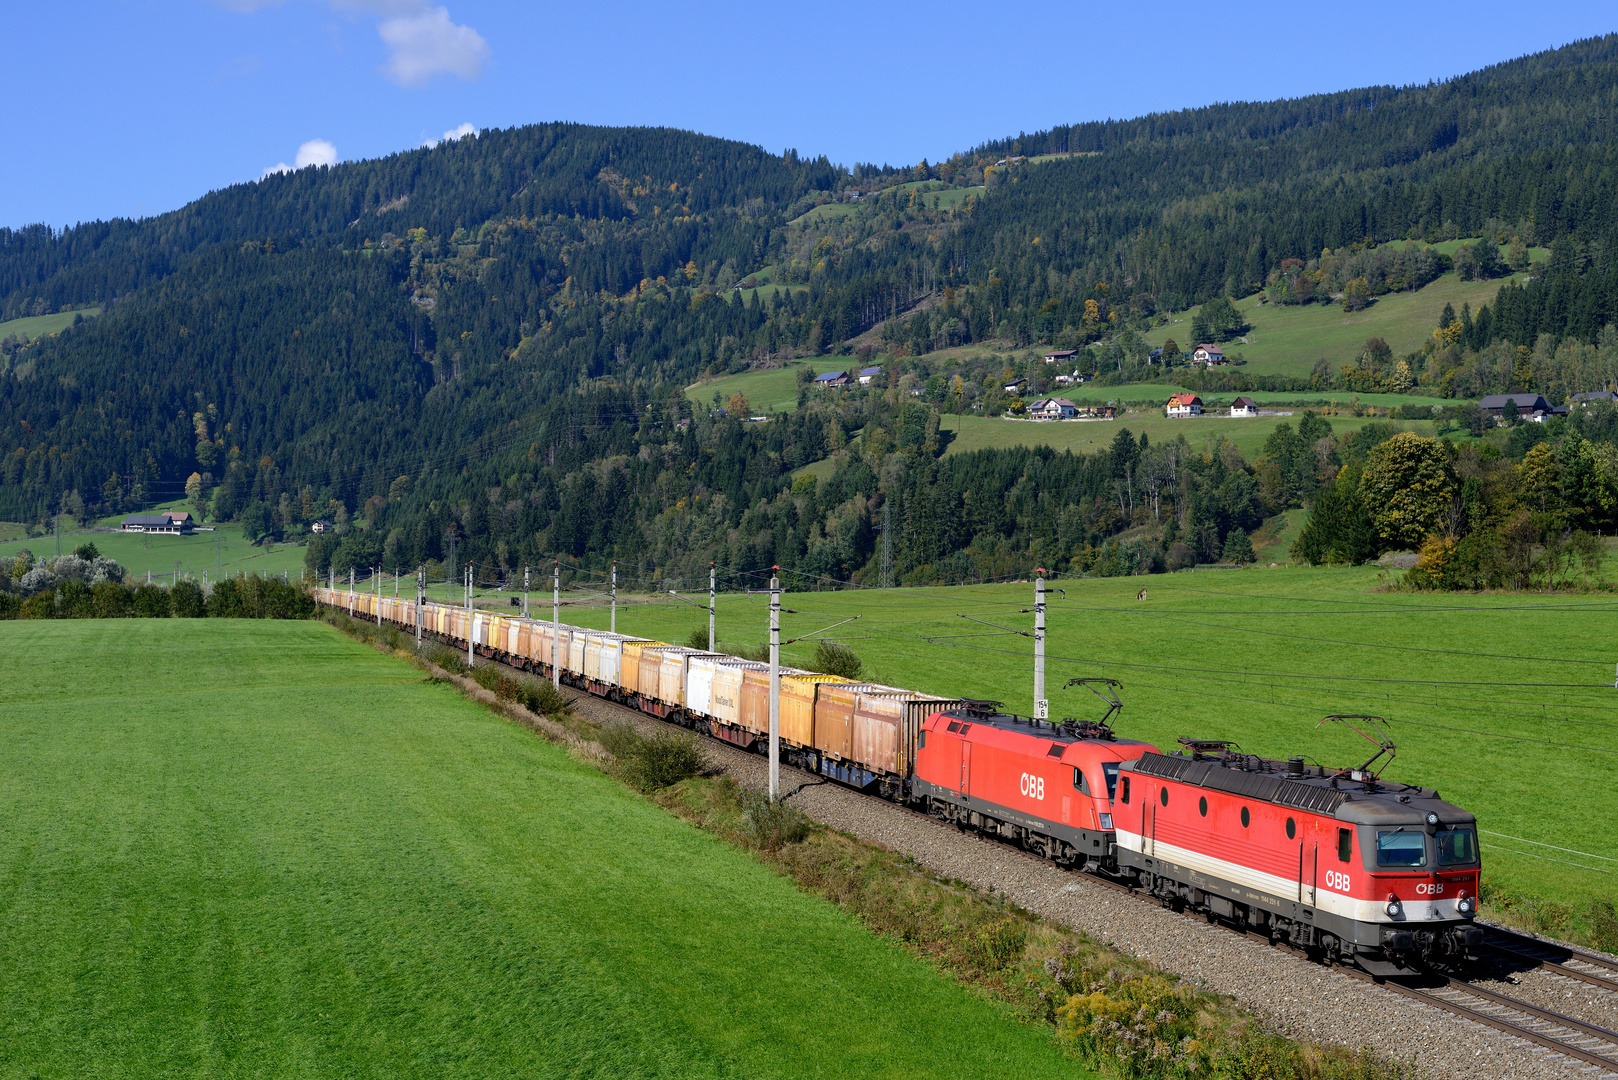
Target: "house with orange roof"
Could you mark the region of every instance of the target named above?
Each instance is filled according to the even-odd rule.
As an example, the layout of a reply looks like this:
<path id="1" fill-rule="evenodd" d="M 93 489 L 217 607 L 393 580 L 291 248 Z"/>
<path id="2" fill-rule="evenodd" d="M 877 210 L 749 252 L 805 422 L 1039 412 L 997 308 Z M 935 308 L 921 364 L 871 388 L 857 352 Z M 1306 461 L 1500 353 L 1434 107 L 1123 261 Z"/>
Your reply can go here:
<path id="1" fill-rule="evenodd" d="M 1203 413 L 1203 403 L 1198 395 L 1190 393 L 1173 395 L 1169 400 L 1166 407 L 1166 415 L 1170 418 L 1198 416 Z"/>

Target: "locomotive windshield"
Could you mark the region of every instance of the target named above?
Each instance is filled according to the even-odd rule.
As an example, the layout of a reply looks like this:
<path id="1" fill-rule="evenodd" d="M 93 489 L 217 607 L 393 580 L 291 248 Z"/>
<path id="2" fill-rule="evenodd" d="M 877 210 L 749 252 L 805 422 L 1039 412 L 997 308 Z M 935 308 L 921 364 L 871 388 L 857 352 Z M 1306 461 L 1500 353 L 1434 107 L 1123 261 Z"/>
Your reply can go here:
<path id="1" fill-rule="evenodd" d="M 1390 867 L 1420 867 L 1426 864 L 1426 848 L 1424 832 L 1378 832 L 1377 837 L 1377 861 L 1379 866 Z"/>
<path id="2" fill-rule="evenodd" d="M 1105 777 L 1109 802 L 1115 798 L 1120 766 L 1121 762 L 1113 761 L 1104 761 L 1102 765 Z"/>
<path id="3" fill-rule="evenodd" d="M 1441 830 L 1437 834 L 1438 861 L 1440 865 L 1449 865 L 1475 862 L 1479 859 L 1475 831 L 1470 826 Z"/>

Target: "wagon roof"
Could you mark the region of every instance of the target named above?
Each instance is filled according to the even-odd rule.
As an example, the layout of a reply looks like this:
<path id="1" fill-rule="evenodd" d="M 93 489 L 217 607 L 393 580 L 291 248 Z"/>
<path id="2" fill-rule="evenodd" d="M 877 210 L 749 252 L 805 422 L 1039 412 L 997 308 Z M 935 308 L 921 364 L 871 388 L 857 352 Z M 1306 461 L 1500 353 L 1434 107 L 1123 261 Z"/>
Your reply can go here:
<path id="1" fill-rule="evenodd" d="M 1436 790 L 1390 782 L 1367 783 L 1346 779 L 1316 765 L 1316 775 L 1294 775 L 1287 772 L 1287 763 L 1251 755 L 1235 754 L 1210 758 L 1197 755 L 1148 753 L 1130 766 L 1135 772 L 1330 816 L 1349 822 L 1369 824 L 1421 824 L 1428 812 L 1436 812 L 1443 823 L 1458 824 L 1476 820 L 1470 812 L 1443 801 Z"/>

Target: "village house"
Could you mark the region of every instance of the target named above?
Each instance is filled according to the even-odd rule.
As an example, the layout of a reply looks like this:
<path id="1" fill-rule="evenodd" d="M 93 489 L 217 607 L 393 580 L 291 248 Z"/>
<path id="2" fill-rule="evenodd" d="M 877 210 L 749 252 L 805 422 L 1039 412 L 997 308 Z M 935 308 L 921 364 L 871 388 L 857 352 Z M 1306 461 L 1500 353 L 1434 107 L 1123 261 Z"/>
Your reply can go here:
<path id="1" fill-rule="evenodd" d="M 1058 420 L 1075 418 L 1078 411 L 1074 403 L 1064 398 L 1051 397 L 1042 399 L 1034 403 L 1029 409 L 1029 414 L 1032 418 L 1040 420 Z"/>
<path id="2" fill-rule="evenodd" d="M 1243 396 L 1239 396 L 1231 403 L 1229 415 L 1233 417 L 1258 417 L 1258 405 L 1253 399 Z"/>
<path id="3" fill-rule="evenodd" d="M 1571 404 L 1586 406 L 1593 402 L 1618 402 L 1618 392 L 1609 390 L 1578 393 L 1571 396 Z"/>
<path id="4" fill-rule="evenodd" d="M 845 387 L 852 381 L 846 371 L 830 371 L 817 376 L 813 381 L 813 385 L 819 387 Z"/>
<path id="5" fill-rule="evenodd" d="M 1027 381 L 1025 378 L 1017 378 L 1004 384 L 1004 391 L 1009 394 L 1020 394 L 1026 391 Z"/>
<path id="6" fill-rule="evenodd" d="M 1519 419 L 1534 422 L 1543 422 L 1557 412 L 1543 396 L 1536 393 L 1490 394 L 1480 401 L 1480 408 L 1486 413 L 1496 418 L 1501 418 L 1507 401 L 1514 401 Z"/>
<path id="7" fill-rule="evenodd" d="M 311 524 L 310 528 L 313 533 L 320 534 L 328 533 L 334 531 L 334 525 L 330 520 L 324 519 L 318 519 Z"/>
<path id="8" fill-rule="evenodd" d="M 1059 386 L 1064 386 L 1079 385 L 1085 382 L 1085 377 L 1080 374 L 1077 370 L 1067 374 L 1059 374 L 1054 377 L 1053 382 Z"/>
<path id="9" fill-rule="evenodd" d="M 1193 353 L 1193 362 L 1212 366 L 1228 364 L 1228 360 L 1218 345 L 1203 343 L 1197 345 Z"/>
<path id="10" fill-rule="evenodd" d="M 126 516 L 121 525 L 121 531 L 177 535 L 192 531 L 189 514 L 184 512 L 162 512 L 155 514 L 134 514 Z"/>
<path id="11" fill-rule="evenodd" d="M 1195 394 L 1175 394 L 1169 400 L 1166 407 L 1166 415 L 1171 418 L 1188 417 L 1201 415 L 1203 411 L 1203 404 L 1199 396 Z"/>
<path id="12" fill-rule="evenodd" d="M 1077 350 L 1055 350 L 1044 354 L 1044 362 L 1048 364 L 1060 362 L 1065 363 L 1073 362 L 1077 354 Z"/>
<path id="13" fill-rule="evenodd" d="M 858 375 L 858 382 L 862 385 L 869 385 L 881 375 L 882 369 L 880 366 L 871 366 L 861 370 Z"/>

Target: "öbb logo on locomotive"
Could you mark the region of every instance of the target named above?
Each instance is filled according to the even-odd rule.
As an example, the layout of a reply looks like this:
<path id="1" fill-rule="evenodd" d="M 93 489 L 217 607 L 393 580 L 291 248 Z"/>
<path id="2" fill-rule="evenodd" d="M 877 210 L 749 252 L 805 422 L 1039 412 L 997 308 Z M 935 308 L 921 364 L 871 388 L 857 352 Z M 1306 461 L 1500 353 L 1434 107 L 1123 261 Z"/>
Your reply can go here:
<path id="1" fill-rule="evenodd" d="M 1228 741 L 1183 739 L 1174 753 L 1119 736 L 1107 722 L 1122 705 L 1115 697 L 1104 721 L 1048 720 L 1010 714 L 994 701 L 940 698 L 900 688 L 783 668 L 777 705 L 782 762 L 1024 848 L 1061 866 L 1100 874 L 1189 909 L 1385 975 L 1462 964 L 1482 943 L 1475 920 L 1480 860 L 1475 817 L 1429 788 L 1382 780 L 1370 767 L 1393 743 L 1371 736 L 1379 754 L 1360 767 L 1339 769 L 1247 754 Z M 767 746 L 770 710 L 769 676 L 763 664 L 687 647 L 562 624 L 321 588 L 319 602 L 379 621 L 388 621 L 514 666 L 555 676 L 571 686 L 760 753 Z"/>

